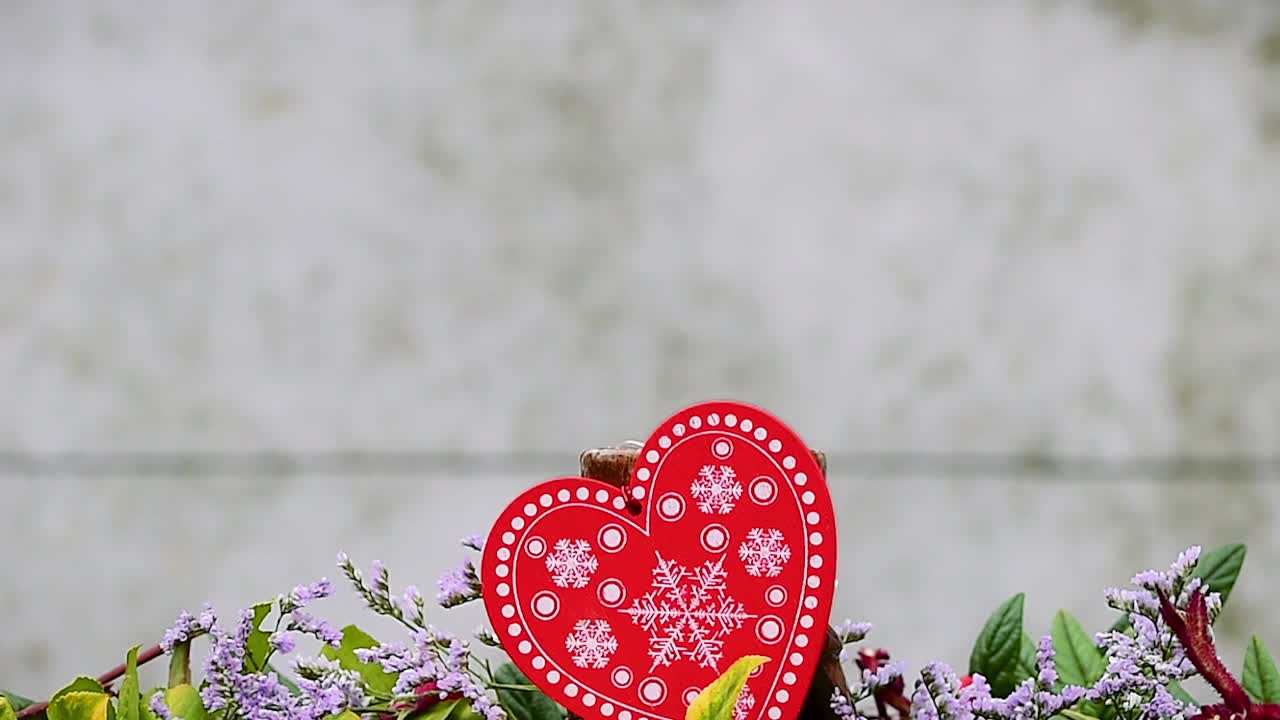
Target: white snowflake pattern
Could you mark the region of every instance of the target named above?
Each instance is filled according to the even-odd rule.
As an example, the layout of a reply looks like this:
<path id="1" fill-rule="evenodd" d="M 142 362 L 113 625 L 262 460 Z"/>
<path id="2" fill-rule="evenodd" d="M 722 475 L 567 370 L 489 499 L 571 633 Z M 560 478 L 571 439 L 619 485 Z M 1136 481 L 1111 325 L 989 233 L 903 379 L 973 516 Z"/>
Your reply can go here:
<path id="1" fill-rule="evenodd" d="M 618 642 L 609 623 L 602 619 L 583 619 L 576 622 L 572 633 L 566 637 L 565 646 L 572 655 L 571 660 L 579 668 L 603 669 L 607 666 L 612 655 L 618 648 Z"/>
<path id="2" fill-rule="evenodd" d="M 791 557 L 791 549 L 784 541 L 784 534 L 776 529 L 752 528 L 738 549 L 739 557 L 749 575 L 757 577 L 777 577 Z"/>
<path id="3" fill-rule="evenodd" d="M 737 480 L 734 468 L 724 465 L 705 465 L 700 470 L 696 479 L 692 482 L 690 490 L 693 498 L 698 501 L 697 506 L 703 513 L 726 515 L 734 509 L 736 501 L 741 498 L 743 487 Z"/>
<path id="4" fill-rule="evenodd" d="M 748 685 L 744 687 L 733 709 L 733 720 L 746 720 L 749 712 L 754 708 L 756 701 Z"/>
<path id="5" fill-rule="evenodd" d="M 547 554 L 545 564 L 553 582 L 556 586 L 564 588 L 584 588 L 598 567 L 598 561 L 587 541 L 580 539 L 560 539 L 555 544 L 552 552 Z"/>
<path id="6" fill-rule="evenodd" d="M 746 612 L 743 603 L 737 601 L 727 591 L 723 556 L 715 560 L 708 560 L 692 570 L 673 560 L 667 560 L 658 553 L 651 589 L 634 601 L 631 607 L 622 612 L 649 634 L 649 656 L 653 662 L 651 670 L 660 666 L 669 666 L 682 659 L 696 662 L 699 666 L 719 671 L 719 663 L 723 658 L 724 639 L 743 626 L 744 621 L 758 616 Z"/>

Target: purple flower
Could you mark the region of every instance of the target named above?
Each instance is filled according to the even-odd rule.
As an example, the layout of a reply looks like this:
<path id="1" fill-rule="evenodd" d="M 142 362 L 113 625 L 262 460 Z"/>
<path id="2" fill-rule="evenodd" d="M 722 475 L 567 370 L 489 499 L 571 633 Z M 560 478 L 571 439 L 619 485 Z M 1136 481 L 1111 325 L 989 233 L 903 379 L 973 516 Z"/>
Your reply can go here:
<path id="1" fill-rule="evenodd" d="M 198 618 L 194 617 L 188 612 L 183 610 L 171 628 L 165 631 L 160 646 L 166 654 L 171 654 L 175 646 L 209 632 L 216 623 L 216 617 L 210 605 L 206 604 Z"/>
<path id="2" fill-rule="evenodd" d="M 847 620 L 835 626 L 833 629 L 843 644 L 848 644 L 858 642 L 864 639 L 870 633 L 873 628 L 873 624 L 866 622 L 855 622 L 851 620 Z"/>
<path id="3" fill-rule="evenodd" d="M 830 702 L 830 706 L 834 713 L 843 720 L 860 720 L 852 703 L 848 697 L 842 693 L 839 688 L 834 688 Z"/>
<path id="4" fill-rule="evenodd" d="M 1058 678 L 1055 661 L 1055 651 L 1051 635 L 1044 635 L 1039 641 L 1036 652 L 1038 673 L 1037 678 L 1037 685 L 1043 690 L 1051 690 L 1056 685 Z"/>
<path id="5" fill-rule="evenodd" d="M 280 653 L 285 654 L 291 653 L 296 648 L 296 643 L 294 637 L 286 632 L 277 632 L 270 635 L 268 639 L 271 646 L 274 650 Z"/>
<path id="6" fill-rule="evenodd" d="M 287 629 L 312 636 L 334 647 L 340 647 L 342 640 L 342 632 L 334 628 L 327 622 L 300 610 L 296 610 L 290 613 Z"/>
<path id="7" fill-rule="evenodd" d="M 461 540 L 461 544 L 465 547 L 472 549 L 478 552 L 482 552 L 484 548 L 485 539 L 482 535 L 474 534 L 466 537 Z"/>
<path id="8" fill-rule="evenodd" d="M 449 608 L 477 599 L 481 596 L 481 584 L 475 568 L 470 559 L 466 559 L 461 567 L 443 574 L 438 581 L 439 592 L 437 596 L 437 601 L 442 607 Z"/>
<path id="9" fill-rule="evenodd" d="M 332 596 L 334 589 L 331 581 L 327 578 L 323 578 L 309 585 L 297 585 L 281 602 L 281 612 L 287 613 L 293 610 L 305 607 L 314 601 Z"/>
<path id="10" fill-rule="evenodd" d="M 159 720 L 182 720 L 180 719 L 175 719 L 165 700 L 164 691 L 158 691 L 150 697 L 149 706 L 153 714 L 155 714 Z"/>

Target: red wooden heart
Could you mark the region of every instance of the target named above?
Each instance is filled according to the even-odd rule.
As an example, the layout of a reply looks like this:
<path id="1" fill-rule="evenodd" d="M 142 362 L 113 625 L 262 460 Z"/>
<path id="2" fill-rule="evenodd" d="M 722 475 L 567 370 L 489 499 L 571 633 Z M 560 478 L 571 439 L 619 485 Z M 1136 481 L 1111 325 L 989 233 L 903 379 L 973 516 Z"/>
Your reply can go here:
<path id="1" fill-rule="evenodd" d="M 642 448 L 626 492 L 602 482 L 583 478 L 557 478 L 526 491 L 503 511 L 485 545 L 481 572 L 486 610 L 514 663 L 547 694 L 582 717 L 615 720 L 683 719 L 691 699 L 740 657 L 754 653 L 771 659 L 751 676 L 738 704 L 735 720 L 797 718 L 824 644 L 835 582 L 836 532 L 831 502 L 822 471 L 801 439 L 773 416 L 740 403 L 712 402 L 688 408 L 665 421 Z"/>

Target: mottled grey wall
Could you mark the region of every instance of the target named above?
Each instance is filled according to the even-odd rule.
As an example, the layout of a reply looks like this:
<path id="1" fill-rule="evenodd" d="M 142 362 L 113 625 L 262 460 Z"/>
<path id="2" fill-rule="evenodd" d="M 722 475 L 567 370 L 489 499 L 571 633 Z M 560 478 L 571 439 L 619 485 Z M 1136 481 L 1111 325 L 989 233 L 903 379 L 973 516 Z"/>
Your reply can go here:
<path id="1" fill-rule="evenodd" d="M 1280 643 L 1267 568 L 1279 560 L 1276 470 L 1210 467 L 1170 477 L 1167 458 L 1280 455 L 1280 11 L 1274 2 L 790 2 L 786 3 L 194 2 L 0 1 L 0 450 L 38 459 L 70 451 L 428 450 L 550 453 L 564 464 L 393 476 L 326 471 L 117 474 L 5 466 L 0 684 L 39 695 L 75 672 L 96 673 L 162 628 L 180 608 L 213 598 L 228 609 L 328 571 L 339 545 L 366 560 L 376 555 L 424 587 L 455 558 L 437 546 L 483 526 L 518 487 L 573 468 L 579 448 L 642 435 L 685 402 L 731 395 L 775 410 L 816 446 L 846 453 L 985 453 L 995 458 L 977 467 L 935 462 L 887 471 L 852 463 L 831 473 L 843 524 L 841 601 L 848 614 L 878 622 L 877 639 L 915 663 L 937 654 L 959 663 L 988 608 L 1022 588 L 1040 630 L 1061 603 L 1096 625 L 1109 621 L 1097 590 L 1194 542 L 1250 541 L 1250 567 L 1223 625 L 1234 665 L 1247 629 Z M 1101 458 L 1102 466 L 1054 463 L 1072 457 Z M 342 599 L 331 614 L 351 618 L 356 604 Z"/>

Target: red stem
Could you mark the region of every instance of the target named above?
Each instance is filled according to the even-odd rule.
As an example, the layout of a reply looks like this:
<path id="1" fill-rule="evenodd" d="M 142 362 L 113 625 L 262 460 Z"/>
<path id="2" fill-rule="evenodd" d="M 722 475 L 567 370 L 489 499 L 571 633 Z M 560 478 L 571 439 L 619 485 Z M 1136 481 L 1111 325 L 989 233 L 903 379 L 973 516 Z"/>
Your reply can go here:
<path id="1" fill-rule="evenodd" d="M 127 665 L 123 663 L 97 677 L 98 682 L 104 686 L 123 676 L 127 670 Z M 155 659 L 163 654 L 161 647 L 157 645 L 150 648 L 140 651 L 137 657 L 137 665 L 140 666 Z M 35 716 L 45 711 L 48 706 L 48 702 L 42 702 L 30 706 L 17 713 L 19 720 Z"/>

